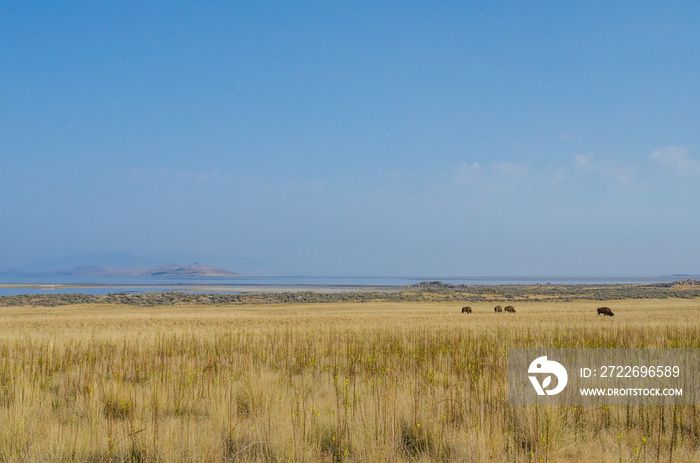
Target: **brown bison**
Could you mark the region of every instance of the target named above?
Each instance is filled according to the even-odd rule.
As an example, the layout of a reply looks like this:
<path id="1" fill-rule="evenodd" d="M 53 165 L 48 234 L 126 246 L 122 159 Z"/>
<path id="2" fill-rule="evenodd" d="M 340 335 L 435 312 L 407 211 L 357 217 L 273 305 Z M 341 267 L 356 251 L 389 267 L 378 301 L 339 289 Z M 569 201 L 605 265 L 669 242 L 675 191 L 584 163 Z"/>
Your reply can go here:
<path id="1" fill-rule="evenodd" d="M 462 308 L 461 313 L 472 313 L 472 308 L 468 306 L 466 306 Z"/>
<path id="2" fill-rule="evenodd" d="M 494 310 L 497 313 L 501 313 L 503 310 L 501 306 L 499 305 L 495 307 Z"/>
<path id="3" fill-rule="evenodd" d="M 505 312 L 514 313 L 516 312 L 514 307 L 509 305 L 510 306 L 506 306 L 504 309 Z"/>
<path id="4" fill-rule="evenodd" d="M 597 309 L 597 315 L 600 316 L 600 315 L 607 316 L 614 316 L 614 314 L 609 307 L 601 307 Z"/>

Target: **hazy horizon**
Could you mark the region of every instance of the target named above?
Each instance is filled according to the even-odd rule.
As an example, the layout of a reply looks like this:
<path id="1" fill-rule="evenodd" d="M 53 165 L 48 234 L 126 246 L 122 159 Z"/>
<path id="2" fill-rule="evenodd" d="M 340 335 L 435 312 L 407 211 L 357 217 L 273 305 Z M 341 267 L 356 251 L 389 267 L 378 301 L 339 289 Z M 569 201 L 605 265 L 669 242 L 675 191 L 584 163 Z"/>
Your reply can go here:
<path id="1" fill-rule="evenodd" d="M 616 3 L 436 3 L 206 3 L 43 3 L 10 1 L 0 5 L 0 261 L 0 272 L 102 255 L 147 263 L 176 258 L 178 264 L 197 262 L 241 273 L 279 275 L 369 275 L 646 276 L 699 273 L 700 177 L 700 66 L 694 54 L 700 45 L 700 4 Z"/>
<path id="2" fill-rule="evenodd" d="M 461 279 L 470 280 L 483 280 L 502 279 L 507 280 L 530 279 L 546 279 L 550 278 L 554 281 L 560 279 L 567 280 L 572 279 L 623 279 L 666 278 L 675 277 L 680 278 L 700 276 L 700 274 L 677 273 L 652 275 L 653 274 L 636 274 L 618 275 L 608 274 L 586 275 L 541 275 L 495 274 L 491 275 L 475 274 L 471 275 L 427 274 L 401 275 L 343 274 L 278 274 L 268 273 L 262 270 L 265 264 L 258 262 L 248 262 L 239 259 L 237 263 L 232 264 L 212 265 L 206 261 L 196 260 L 192 261 L 182 256 L 160 257 L 152 256 L 148 257 L 136 256 L 126 253 L 95 253 L 36 261 L 24 268 L 8 269 L 0 273 L 19 275 L 49 275 L 53 272 L 67 271 L 73 269 L 94 266 L 113 268 L 138 268 L 201 265 L 238 273 L 242 277 L 274 277 L 307 278 L 438 278 L 457 280 Z M 248 271 L 257 267 L 259 271 Z"/>

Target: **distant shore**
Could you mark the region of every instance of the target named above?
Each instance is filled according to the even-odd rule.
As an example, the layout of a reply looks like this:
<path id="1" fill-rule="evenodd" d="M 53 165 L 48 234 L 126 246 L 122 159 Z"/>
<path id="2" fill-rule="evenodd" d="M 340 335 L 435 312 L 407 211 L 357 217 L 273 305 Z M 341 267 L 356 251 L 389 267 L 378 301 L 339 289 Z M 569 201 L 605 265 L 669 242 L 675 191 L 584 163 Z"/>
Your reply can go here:
<path id="1" fill-rule="evenodd" d="M 565 285 L 458 285 L 436 281 L 427 281 L 405 286 L 286 285 L 282 286 L 173 285 L 166 289 L 163 285 L 145 286 L 94 285 L 0 284 L 0 289 L 28 289 L 47 291 L 39 294 L 16 294 L 0 296 L 0 306 L 51 306 L 86 303 L 95 304 L 108 303 L 147 306 L 194 304 L 215 305 L 362 302 L 384 301 L 389 302 L 436 302 L 443 301 L 466 302 L 542 302 L 584 300 L 663 299 L 673 298 L 686 299 L 700 298 L 700 281 L 689 279 L 668 283 L 587 285 L 583 284 Z M 95 289 L 100 291 L 113 290 L 108 293 L 90 294 Z"/>
<path id="2" fill-rule="evenodd" d="M 90 284 L 67 284 L 61 283 L 49 284 L 0 283 L 0 289 L 29 289 L 56 292 L 52 294 L 58 294 L 62 291 L 85 289 L 94 290 L 98 289 L 111 290 L 116 293 L 125 291 L 130 292 L 187 292 L 210 293 L 265 293 L 306 291 L 327 292 L 346 292 L 350 291 L 365 292 L 397 292 L 403 290 L 405 286 L 379 285 L 325 285 L 315 284 L 281 285 L 251 284 L 238 286 L 221 284 Z"/>

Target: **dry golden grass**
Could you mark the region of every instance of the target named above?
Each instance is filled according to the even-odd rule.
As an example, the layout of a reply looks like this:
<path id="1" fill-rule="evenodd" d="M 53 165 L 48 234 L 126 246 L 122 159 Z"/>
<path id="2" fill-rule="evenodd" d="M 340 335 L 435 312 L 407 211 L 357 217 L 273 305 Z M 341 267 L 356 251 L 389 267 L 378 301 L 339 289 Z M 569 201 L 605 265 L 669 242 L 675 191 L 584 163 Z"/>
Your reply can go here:
<path id="1" fill-rule="evenodd" d="M 385 303 L 248 306 L 185 306 L 146 308 L 102 305 L 0 308 L 0 461 L 368 461 L 511 461 L 516 462 L 563 461 L 700 462 L 700 419 L 695 407 L 517 407 L 507 405 L 507 348 L 512 347 L 700 347 L 700 300 L 663 300 L 515 304 L 517 314 L 493 314 L 493 304 L 471 304 L 474 314 L 460 314 L 461 303 Z M 614 309 L 615 318 L 597 317 L 594 309 L 604 304 Z"/>

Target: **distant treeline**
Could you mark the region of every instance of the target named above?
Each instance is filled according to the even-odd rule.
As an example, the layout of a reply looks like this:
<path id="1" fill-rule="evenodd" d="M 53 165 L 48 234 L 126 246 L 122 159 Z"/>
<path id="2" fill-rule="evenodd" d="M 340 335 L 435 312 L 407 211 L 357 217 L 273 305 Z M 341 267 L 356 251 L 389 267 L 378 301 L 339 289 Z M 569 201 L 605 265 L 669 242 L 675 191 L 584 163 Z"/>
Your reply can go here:
<path id="1" fill-rule="evenodd" d="M 435 302 L 444 301 L 469 302 L 568 301 L 583 299 L 593 300 L 647 299 L 682 298 L 687 299 L 700 297 L 700 284 L 683 283 L 642 285 L 634 284 L 606 285 L 453 285 L 440 282 L 424 282 L 393 292 L 317 292 L 313 291 L 248 293 L 242 294 L 196 294 L 177 292 L 143 293 L 117 293 L 102 295 L 68 293 L 33 295 L 0 296 L 0 307 L 15 306 L 56 306 L 76 304 L 120 304 L 138 306 L 207 305 L 229 305 L 357 302 Z"/>

